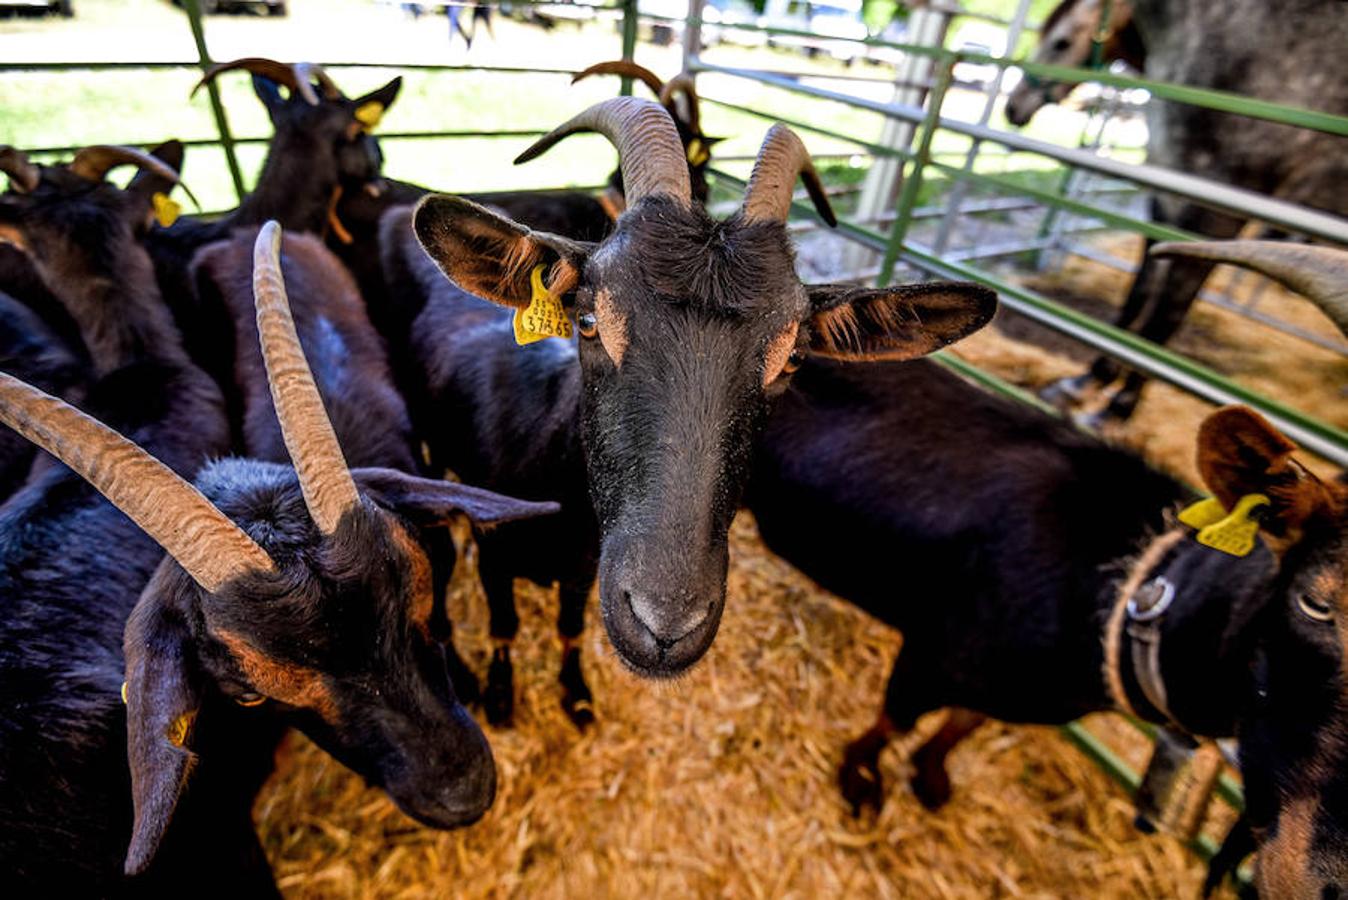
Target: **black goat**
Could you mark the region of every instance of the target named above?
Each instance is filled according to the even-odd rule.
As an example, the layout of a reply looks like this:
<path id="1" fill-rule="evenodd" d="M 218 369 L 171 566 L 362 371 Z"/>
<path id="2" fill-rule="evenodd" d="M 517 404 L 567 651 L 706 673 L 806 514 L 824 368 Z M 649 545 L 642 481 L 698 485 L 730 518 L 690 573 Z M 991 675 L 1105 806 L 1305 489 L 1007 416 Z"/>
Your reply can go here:
<path id="1" fill-rule="evenodd" d="M 335 217 L 342 230 L 328 232 L 328 243 L 354 273 L 377 328 L 397 347 L 406 347 L 408 329 L 420 307 L 409 304 L 408 295 L 389 287 L 381 260 L 380 222 L 389 210 L 416 202 L 432 191 L 406 182 L 383 179 L 365 185 L 352 181 L 345 184 Z M 505 191 L 464 195 L 470 200 L 491 207 L 534 230 L 556 234 L 576 240 L 598 242 L 609 233 L 626 204 L 620 167 L 610 175 L 607 186 L 599 197 L 582 191 Z M 690 78 L 681 75 L 666 83 L 649 70 L 626 60 L 598 63 L 576 74 L 571 83 L 596 75 L 626 75 L 646 84 L 673 118 L 688 161 L 692 197 L 702 205 L 707 197 L 706 171 L 710 161 L 710 148 L 719 140 L 702 134 L 698 96 Z M 405 392 L 415 389 L 399 374 Z"/>
<path id="2" fill-rule="evenodd" d="M 1162 81 L 1218 90 L 1348 116 L 1348 20 L 1342 0 L 1298 0 L 1274 5 L 1261 0 L 1131 0 L 1134 23 L 1145 51 L 1146 76 Z M 1348 153 L 1340 136 L 1153 98 L 1147 107 L 1149 163 L 1192 173 L 1340 216 L 1348 216 Z M 1202 259 L 1163 259 L 1147 255 L 1136 274 L 1114 324 L 1160 344 L 1168 342 L 1182 324 L 1213 264 Z M 1140 400 L 1146 376 L 1102 355 L 1081 375 L 1055 382 L 1043 391 L 1043 397 L 1066 409 L 1086 402 L 1124 376 L 1123 382 L 1092 421 L 1129 418 Z M 1211 238 L 1234 238 L 1246 222 L 1241 216 L 1208 208 L 1197 201 L 1161 194 L 1152 199 L 1152 219 Z"/>
<path id="3" fill-rule="evenodd" d="M 728 524 L 736 509 L 756 433 L 772 397 L 783 390 L 801 354 L 811 353 L 855 360 L 916 357 L 978 329 L 995 311 L 995 295 L 970 284 L 870 290 L 799 283 L 785 223 L 794 181 L 802 176 L 824 217 L 833 218 L 805 148 L 790 130 L 775 125 L 758 156 L 743 207 L 726 222 L 713 221 L 691 198 L 685 153 L 667 111 L 650 101 L 622 97 L 593 107 L 539 141 L 519 158 L 531 159 L 570 133 L 595 129 L 617 145 L 629 204 L 612 234 L 597 246 L 536 232 L 462 198 L 429 197 L 412 217 L 420 247 L 409 238 L 406 222 L 385 221 L 393 270 L 412 273 L 405 286 L 426 300 L 413 332 L 430 395 L 425 433 L 435 462 L 469 480 L 564 504 L 555 528 L 512 527 L 482 545 L 479 559 L 498 637 L 508 640 L 515 626 L 511 576 L 563 584 L 563 638 L 579 629 L 583 602 L 598 570 L 604 623 L 621 659 L 643 676 L 670 677 L 694 663 L 711 646 L 724 604 Z M 517 347 L 522 329 L 570 336 L 573 320 L 580 339 Z M 571 711 L 584 698 L 572 649 L 567 664 L 577 674 L 566 701 Z M 423 247 L 456 285 L 443 281 L 424 262 Z"/>
<path id="4" fill-rule="evenodd" d="M 349 273 L 315 236 L 287 235 L 282 243 L 282 269 L 297 333 L 348 466 L 390 468 L 417 475 L 419 467 L 407 406 L 394 385 L 386 350 L 367 317 L 365 306 Z M 288 458 L 259 346 L 251 276 L 253 249 L 258 229 L 240 228 L 232 239 L 207 246 L 198 253 L 192 264 L 197 295 L 204 302 L 226 308 L 232 316 L 235 357 L 229 406 L 242 415 L 234 430 L 242 436 L 241 452 L 249 458 L 282 463 Z M 445 594 L 455 562 L 454 542 L 447 528 L 425 529 L 423 550 L 430 557 L 435 604 L 431 619 L 432 634 L 447 645 L 447 662 L 460 700 L 477 702 L 476 679 L 453 650 L 451 625 L 444 608 Z"/>
<path id="5" fill-rule="evenodd" d="M 233 331 L 229 310 L 200 302 L 194 293 L 189 264 L 198 250 L 208 244 L 229 238 L 234 228 L 275 220 L 288 230 L 324 234 L 344 185 L 376 183 L 382 164 L 381 150 L 370 132 L 380 116 L 393 103 L 401 87 L 401 77 L 359 98 L 346 98 L 321 68 L 307 64 L 288 65 L 262 58 L 247 58 L 217 65 L 203 77 L 201 84 L 230 71 L 244 70 L 252 73 L 254 90 L 266 109 L 275 130 L 256 186 L 234 211 L 212 222 L 184 216 L 166 228 L 156 228 L 146 237 L 163 293 L 172 307 L 190 354 L 224 386 L 229 384 L 235 352 L 230 341 L 220 339 Z M 282 86 L 290 93 L 282 97 Z"/>
<path id="6" fill-rule="evenodd" d="M 0 646 L 0 669 L 12 698 L 0 718 L 0 854 L 11 887 L 22 893 L 178 895 L 186 882 L 218 895 L 277 895 L 251 824 L 250 808 L 284 728 L 293 725 L 389 794 L 409 814 L 438 828 L 462 825 L 480 816 L 493 799 L 494 767 L 483 735 L 455 699 L 428 624 L 431 607 L 429 565 L 414 536 L 464 512 L 486 522 L 545 512 L 547 507 L 384 469 L 347 470 L 295 334 L 278 266 L 279 228 L 270 224 L 258 238 L 256 272 L 258 321 L 279 421 L 296 468 L 235 458 L 213 463 L 193 487 L 181 479 L 227 443 L 222 403 L 212 381 L 200 374 L 187 386 L 171 381 L 172 360 L 151 357 L 108 373 L 90 392 L 89 406 L 117 422 L 130 441 L 60 401 L 0 374 L 0 419 L 42 445 L 75 471 L 55 466 L 0 509 Z M 107 212 L 115 189 L 103 184 L 76 194 L 64 209 L 36 189 L 23 227 L 96 199 Z M 153 293 L 149 258 L 133 243 L 95 256 L 146 278 L 134 290 Z"/>
<path id="7" fill-rule="evenodd" d="M 985 394 L 934 364 L 850 368 L 812 359 L 801 368 L 760 441 L 747 499 L 766 545 L 824 586 L 904 632 L 877 724 L 847 748 L 839 774 L 841 791 L 855 809 L 884 801 L 877 758 L 893 734 L 909 730 L 923 713 L 951 706 L 951 719 L 915 755 L 914 792 L 931 809 L 949 799 L 945 754 L 987 716 L 1018 722 L 1060 723 L 1097 710 L 1121 708 L 1194 734 L 1239 736 L 1249 822 L 1263 845 L 1259 879 L 1270 897 L 1339 897 L 1348 883 L 1348 578 L 1348 486 L 1318 480 L 1294 460 L 1294 445 L 1248 408 L 1230 407 L 1209 416 L 1198 435 L 1198 462 L 1204 481 L 1249 546 L 1242 558 L 1212 548 L 1212 527 L 1194 537 L 1167 517 L 1188 492 L 1127 453 L 1110 448 L 1033 409 Z M 1335 289 L 1342 299 L 1348 261 L 1340 261 Z M 1348 331 L 1348 306 L 1341 307 L 1338 320 Z M 1291 267 L 1277 262 L 1267 269 L 1277 275 Z"/>

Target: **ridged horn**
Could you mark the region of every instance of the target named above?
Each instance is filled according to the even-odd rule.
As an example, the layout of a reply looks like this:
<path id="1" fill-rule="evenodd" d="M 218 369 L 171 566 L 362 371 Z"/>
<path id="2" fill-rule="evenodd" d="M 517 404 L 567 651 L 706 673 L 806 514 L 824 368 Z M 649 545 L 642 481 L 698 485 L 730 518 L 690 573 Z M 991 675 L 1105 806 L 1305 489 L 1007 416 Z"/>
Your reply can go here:
<path id="1" fill-rule="evenodd" d="M 131 147 L 107 145 L 94 145 L 80 150 L 67 168 L 74 174 L 89 181 L 101 182 L 112 169 L 124 165 L 133 165 L 178 185 L 199 209 L 200 204 L 174 168 L 158 158 L 144 151 Z"/>
<path id="2" fill-rule="evenodd" d="M 316 81 L 322 90 L 325 99 L 332 100 L 342 99 L 343 95 L 340 89 L 320 65 L 306 62 L 298 62 L 293 67 L 297 81 L 303 85 L 310 85 Z"/>
<path id="3" fill-rule="evenodd" d="M 88 482 L 171 555 L 200 586 L 211 593 L 241 575 L 277 568 L 267 553 L 188 482 L 136 444 L 77 409 L 9 375 L 0 372 L 0 420 L 59 459 Z"/>
<path id="4" fill-rule="evenodd" d="M 574 75 L 571 83 L 574 84 L 588 77 L 599 75 L 615 75 L 629 77 L 640 81 L 647 86 L 654 96 L 659 96 L 665 83 L 650 70 L 629 60 L 615 60 L 594 64 Z"/>
<path id="5" fill-rule="evenodd" d="M 768 221 L 785 223 L 789 214 L 796 178 L 801 178 L 817 211 L 830 227 L 836 226 L 837 220 L 808 152 L 800 138 L 791 129 L 777 122 L 771 127 L 757 156 L 746 189 L 741 211 L 746 221 Z"/>
<path id="6" fill-rule="evenodd" d="M 319 104 L 319 100 L 309 80 L 298 76 L 295 67 L 268 58 L 248 57 L 214 65 L 208 70 L 194 87 L 190 96 L 194 96 L 201 87 L 225 72 L 238 70 L 242 70 L 267 78 L 288 89 L 299 93 L 308 104 L 315 106 Z"/>
<path id="7" fill-rule="evenodd" d="M 278 420 L 311 517 L 324 535 L 332 535 L 343 515 L 361 501 L 300 343 L 288 301 L 280 261 L 282 229 L 274 219 L 262 225 L 255 243 L 253 281 L 258 331 L 270 388 Z"/>
<path id="8" fill-rule="evenodd" d="M 1184 256 L 1241 266 L 1258 272 L 1276 280 L 1318 305 L 1343 333 L 1348 337 L 1348 250 L 1327 247 L 1266 240 L 1233 240 L 1229 241 L 1169 242 L 1155 245 L 1150 252 L 1156 256 Z"/>
<path id="9" fill-rule="evenodd" d="M 656 102 L 632 97 L 618 97 L 596 104 L 538 140 L 514 161 L 519 164 L 535 158 L 567 136 L 581 132 L 596 132 L 604 135 L 618 150 L 628 208 L 646 196 L 663 194 L 671 197 L 685 207 L 691 206 L 691 187 L 684 150 L 676 128 L 667 111 Z"/>
<path id="10" fill-rule="evenodd" d="M 684 123 L 693 134 L 700 135 L 700 116 L 699 101 L 693 77 L 685 72 L 665 83 L 659 92 L 659 101 L 673 116 L 677 115 L 676 97 L 681 93 L 686 97 L 688 116 Z"/>
<path id="11" fill-rule="evenodd" d="M 10 176 L 12 188 L 21 193 L 29 193 L 37 188 L 40 181 L 40 171 L 37 165 L 31 162 L 23 152 L 9 145 L 0 145 L 0 170 Z"/>

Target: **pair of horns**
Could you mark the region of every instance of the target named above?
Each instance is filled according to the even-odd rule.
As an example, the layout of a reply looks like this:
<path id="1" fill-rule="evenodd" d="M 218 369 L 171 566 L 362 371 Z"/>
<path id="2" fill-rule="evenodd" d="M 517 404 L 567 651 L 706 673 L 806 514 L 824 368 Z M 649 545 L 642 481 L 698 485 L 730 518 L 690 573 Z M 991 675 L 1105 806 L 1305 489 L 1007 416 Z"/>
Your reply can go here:
<path id="1" fill-rule="evenodd" d="M 167 551 L 198 584 L 211 593 L 241 575 L 277 569 L 269 554 L 188 482 L 136 444 L 77 409 L 5 373 L 0 373 L 0 420 L 52 454 L 85 479 Z M 323 535 L 332 534 L 343 514 L 361 501 L 331 426 L 298 339 L 280 270 L 281 226 L 271 220 L 260 229 L 254 251 L 254 293 L 263 355 L 282 433 L 297 471 L 307 508 Z"/>
<path id="2" fill-rule="evenodd" d="M 132 165 L 175 183 L 179 183 L 179 173 L 165 162 L 141 150 L 125 146 L 95 145 L 79 150 L 68 167 L 73 174 L 90 181 L 102 182 L 110 170 L 123 165 Z M 0 150 L 0 170 L 9 175 L 16 190 L 26 193 L 36 189 L 40 180 L 40 170 L 24 153 L 10 146 L 2 146 Z"/>
<path id="3" fill-rule="evenodd" d="M 691 206 L 691 186 L 682 144 L 669 113 L 655 102 L 631 97 L 618 97 L 596 104 L 538 140 L 515 160 L 516 165 L 536 158 L 565 137 L 579 132 L 596 132 L 605 136 L 618 150 L 628 208 L 650 195 L 663 194 L 685 207 Z M 785 222 L 790 208 L 795 179 L 801 177 L 818 212 L 831 227 L 837 221 L 807 151 L 798 136 L 779 122 L 770 129 L 754 163 L 741 211 L 747 221 Z"/>
<path id="4" fill-rule="evenodd" d="M 309 105 L 317 106 L 320 100 L 313 87 L 316 81 L 323 92 L 324 99 L 331 100 L 341 99 L 344 95 L 320 65 L 304 62 L 288 64 L 265 58 L 249 57 L 213 65 L 194 87 L 191 96 L 195 96 L 199 89 L 220 75 L 228 71 L 243 70 L 269 79 L 293 92 L 297 92 Z"/>
<path id="5" fill-rule="evenodd" d="M 1234 240 L 1228 241 L 1160 243 L 1152 248 L 1151 253 L 1157 256 L 1184 256 L 1245 267 L 1272 278 L 1306 297 L 1319 306 L 1341 331 L 1348 337 L 1348 250 L 1327 247 L 1266 240 Z"/>
<path id="6" fill-rule="evenodd" d="M 666 83 L 650 70 L 629 60 L 615 60 L 595 64 L 576 74 L 572 80 L 572 84 L 594 75 L 620 75 L 641 81 L 673 116 L 677 115 L 676 98 L 682 92 L 687 98 L 688 114 L 685 124 L 695 134 L 700 134 L 700 113 L 694 81 L 688 74 L 680 74 Z"/>

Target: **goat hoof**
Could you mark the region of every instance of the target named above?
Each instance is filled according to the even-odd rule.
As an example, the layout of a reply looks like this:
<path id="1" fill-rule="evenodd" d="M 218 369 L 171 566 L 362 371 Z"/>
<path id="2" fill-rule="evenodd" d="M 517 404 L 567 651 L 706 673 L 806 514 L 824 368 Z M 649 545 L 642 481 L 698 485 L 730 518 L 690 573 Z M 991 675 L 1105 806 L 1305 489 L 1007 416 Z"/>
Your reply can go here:
<path id="1" fill-rule="evenodd" d="M 1083 375 L 1059 379 L 1049 384 L 1039 391 L 1038 395 L 1040 399 L 1060 410 L 1067 411 L 1084 401 L 1090 381 L 1088 373 Z"/>
<path id="2" fill-rule="evenodd" d="M 585 681 L 580 664 L 579 650 L 571 646 L 564 654 L 560 675 L 562 690 L 562 707 L 574 725 L 582 732 L 595 721 L 592 695 Z"/>
<path id="3" fill-rule="evenodd" d="M 920 767 L 910 780 L 910 785 L 913 793 L 926 810 L 933 812 L 937 811 L 949 801 L 951 794 L 951 785 L 947 774 L 943 767 L 938 770 L 923 771 Z"/>
<path id="4" fill-rule="evenodd" d="M 486 687 L 483 693 L 483 706 L 489 724 L 499 726 L 508 726 L 513 718 L 513 668 L 507 648 L 499 648 L 494 654 L 488 670 Z"/>
<path id="5" fill-rule="evenodd" d="M 867 760 L 856 758 L 851 758 L 849 754 L 840 767 L 838 773 L 838 786 L 845 801 L 849 804 L 853 817 L 860 817 L 864 809 L 868 807 L 878 814 L 883 807 L 883 780 L 878 768 L 878 760 Z"/>
<path id="6" fill-rule="evenodd" d="M 471 706 L 478 704 L 482 697 L 480 683 L 475 674 L 471 671 L 454 650 L 451 646 L 446 653 L 446 668 L 456 696 L 462 705 Z"/>

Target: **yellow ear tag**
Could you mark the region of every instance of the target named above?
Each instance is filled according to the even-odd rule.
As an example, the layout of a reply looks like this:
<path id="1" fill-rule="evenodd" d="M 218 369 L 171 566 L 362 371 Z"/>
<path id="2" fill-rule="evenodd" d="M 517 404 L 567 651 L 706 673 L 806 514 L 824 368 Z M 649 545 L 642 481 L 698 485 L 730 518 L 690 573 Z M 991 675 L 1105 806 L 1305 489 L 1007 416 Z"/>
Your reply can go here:
<path id="1" fill-rule="evenodd" d="M 186 744 L 196 714 L 194 710 L 180 715 L 170 723 L 165 735 L 167 739 L 173 746 L 182 747 Z"/>
<path id="2" fill-rule="evenodd" d="M 544 284 L 542 276 L 547 264 L 539 264 L 533 268 L 530 277 L 532 297 L 528 307 L 515 310 L 513 322 L 515 339 L 519 345 L 525 345 L 550 337 L 569 339 L 572 335 L 572 325 L 559 299 L 552 296 Z"/>
<path id="3" fill-rule="evenodd" d="M 121 700 L 125 706 L 128 702 L 127 697 L 127 693 L 128 687 L 127 682 L 123 681 L 121 685 L 120 692 Z"/>
<path id="4" fill-rule="evenodd" d="M 690 164 L 695 165 L 700 165 L 704 163 L 709 159 L 710 155 L 709 151 L 704 147 L 702 141 L 698 138 L 693 138 L 690 142 L 687 148 L 687 158 Z"/>
<path id="5" fill-rule="evenodd" d="M 1179 517 L 1182 523 L 1198 529 L 1196 540 L 1201 544 L 1232 556 L 1241 557 L 1247 556 L 1255 547 L 1259 524 L 1251 515 L 1257 509 L 1270 504 L 1269 498 L 1261 494 L 1250 494 L 1241 497 L 1233 510 L 1227 515 L 1219 502 L 1212 498 L 1186 508 Z"/>
<path id="6" fill-rule="evenodd" d="M 367 132 L 372 131 L 378 126 L 385 111 L 384 105 L 376 101 L 369 101 L 356 109 L 353 115 L 356 120 L 362 124 Z"/>
<path id="7" fill-rule="evenodd" d="M 168 228 L 178 219 L 181 211 L 181 205 L 162 192 L 157 192 L 152 195 L 152 204 L 156 220 L 161 227 Z"/>

